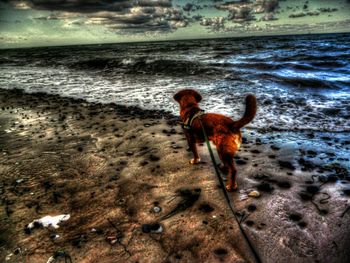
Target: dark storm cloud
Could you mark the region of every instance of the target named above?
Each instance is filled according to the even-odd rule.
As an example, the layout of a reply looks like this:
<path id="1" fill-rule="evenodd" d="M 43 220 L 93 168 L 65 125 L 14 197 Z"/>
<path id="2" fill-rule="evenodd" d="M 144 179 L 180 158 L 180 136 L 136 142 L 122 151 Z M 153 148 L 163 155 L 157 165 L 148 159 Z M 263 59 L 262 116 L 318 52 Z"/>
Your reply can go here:
<path id="1" fill-rule="evenodd" d="M 264 1 L 260 1 L 263 9 L 264 9 L 264 11 L 268 13 L 275 12 L 275 11 L 278 7 L 279 5 L 278 0 L 262 0 Z"/>
<path id="2" fill-rule="evenodd" d="M 319 8 L 318 10 L 321 12 L 330 13 L 331 12 L 335 12 L 339 10 L 337 8 L 333 8 L 327 7 L 329 8 Z"/>
<path id="3" fill-rule="evenodd" d="M 181 8 L 186 12 L 191 12 L 199 10 L 203 8 L 201 5 L 199 5 L 191 3 L 187 3 Z"/>
<path id="4" fill-rule="evenodd" d="M 244 0 L 239 1 L 235 1 L 219 3 L 215 5 L 216 8 L 222 10 L 227 10 L 229 13 L 227 19 L 236 22 L 245 22 L 249 21 L 256 20 L 255 14 L 265 14 L 260 20 L 268 21 L 272 20 L 276 20 L 275 13 L 279 6 L 279 0 L 258 0 L 254 1 Z"/>
<path id="5" fill-rule="evenodd" d="M 305 12 L 297 13 L 296 13 L 289 15 L 289 18 L 298 18 L 308 16 L 317 16 L 321 13 L 314 11 L 310 12 L 308 12 L 304 13 Z"/>
<path id="6" fill-rule="evenodd" d="M 190 20 L 185 16 L 180 8 L 173 8 L 171 0 L 21 0 L 9 0 L 9 2 L 18 8 L 28 8 L 40 10 L 54 11 L 57 18 L 62 19 L 68 19 L 82 17 L 86 19 L 84 24 L 95 25 L 104 25 L 111 29 L 122 30 L 132 33 L 152 31 L 170 31 L 178 28 L 187 26 Z M 47 17 L 46 20 L 50 20 L 53 18 Z M 41 17 L 37 19 L 45 19 Z"/>
<path id="7" fill-rule="evenodd" d="M 115 12 L 124 11 L 135 6 L 146 7 L 171 7 L 172 5 L 171 0 L 22 0 L 9 0 L 8 2 L 14 3 L 15 5 L 21 3 L 26 3 L 30 7 L 34 9 L 56 11 L 76 12 L 81 13 L 89 13 L 103 11 L 111 11 Z"/>
<path id="8" fill-rule="evenodd" d="M 218 31 L 224 28 L 225 26 L 225 18 L 223 17 L 214 17 L 212 18 L 202 18 L 201 22 L 200 20 L 200 25 L 208 27 L 210 27 L 211 31 Z"/>

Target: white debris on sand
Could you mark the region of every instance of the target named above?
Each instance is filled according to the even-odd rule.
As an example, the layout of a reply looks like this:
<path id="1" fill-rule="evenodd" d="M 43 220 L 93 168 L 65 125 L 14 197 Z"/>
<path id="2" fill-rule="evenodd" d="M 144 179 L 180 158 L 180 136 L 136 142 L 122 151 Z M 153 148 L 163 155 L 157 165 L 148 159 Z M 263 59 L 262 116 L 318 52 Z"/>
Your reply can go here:
<path id="1" fill-rule="evenodd" d="M 55 260 L 54 256 L 52 256 L 48 259 L 47 263 L 53 263 Z"/>
<path id="2" fill-rule="evenodd" d="M 70 218 L 70 214 L 62 214 L 64 215 L 50 216 L 46 216 L 40 219 L 37 219 L 32 222 L 29 224 L 28 224 L 27 228 L 31 229 L 35 228 L 35 225 L 39 224 L 43 226 L 44 227 L 48 227 L 50 226 L 56 229 L 60 227 L 59 226 L 58 224 L 64 221 L 66 221 Z"/>
<path id="3" fill-rule="evenodd" d="M 8 261 L 10 260 L 13 254 L 11 252 L 10 254 L 6 256 L 5 260 Z"/>

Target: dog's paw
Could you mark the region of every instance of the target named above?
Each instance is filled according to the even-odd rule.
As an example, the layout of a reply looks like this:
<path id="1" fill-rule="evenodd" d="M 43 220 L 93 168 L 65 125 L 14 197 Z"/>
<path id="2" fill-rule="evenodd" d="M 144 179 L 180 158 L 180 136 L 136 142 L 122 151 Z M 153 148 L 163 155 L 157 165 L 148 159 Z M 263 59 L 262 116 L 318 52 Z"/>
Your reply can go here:
<path id="1" fill-rule="evenodd" d="M 226 190 L 229 192 L 233 192 L 237 190 L 238 188 L 238 184 L 236 183 L 233 185 L 229 185 L 231 184 L 226 185 Z"/>
<path id="2" fill-rule="evenodd" d="M 190 160 L 189 163 L 195 165 L 193 164 L 197 164 L 200 163 L 201 159 L 199 158 L 194 158 Z"/>

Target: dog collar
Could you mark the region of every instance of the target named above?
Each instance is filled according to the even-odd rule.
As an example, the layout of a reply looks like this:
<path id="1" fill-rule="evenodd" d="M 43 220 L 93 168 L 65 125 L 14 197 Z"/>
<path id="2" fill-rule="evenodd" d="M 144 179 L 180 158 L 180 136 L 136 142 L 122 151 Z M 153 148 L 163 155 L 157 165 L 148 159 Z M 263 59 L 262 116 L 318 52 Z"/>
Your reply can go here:
<path id="1" fill-rule="evenodd" d="M 182 128 L 188 130 L 190 130 L 192 126 L 193 121 L 197 118 L 205 114 L 204 110 L 201 110 L 197 111 L 194 115 L 190 116 L 182 123 L 181 124 Z"/>

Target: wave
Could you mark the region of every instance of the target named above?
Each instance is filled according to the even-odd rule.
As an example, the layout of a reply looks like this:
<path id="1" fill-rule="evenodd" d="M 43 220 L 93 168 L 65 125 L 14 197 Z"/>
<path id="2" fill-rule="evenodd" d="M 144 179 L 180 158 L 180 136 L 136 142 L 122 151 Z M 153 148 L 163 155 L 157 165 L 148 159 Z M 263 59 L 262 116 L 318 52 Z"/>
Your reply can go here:
<path id="1" fill-rule="evenodd" d="M 220 74 L 222 73 L 220 69 L 214 66 L 209 66 L 203 63 L 193 61 L 183 60 L 161 59 L 151 60 L 147 57 L 141 57 L 143 58 L 131 59 L 100 58 L 95 58 L 90 60 L 80 61 L 70 64 L 69 67 L 77 69 L 96 69 L 100 70 L 102 69 L 107 71 L 110 70 L 117 70 L 127 74 L 135 74 L 139 73 L 146 74 L 144 73 L 153 74 L 171 74 L 175 75 L 184 74 L 190 75 L 211 74 Z"/>
<path id="2" fill-rule="evenodd" d="M 296 87 L 317 88 L 338 88 L 338 84 L 342 84 L 341 82 L 335 81 L 328 81 L 323 79 L 309 78 L 295 77 L 276 75 L 278 74 L 261 73 L 263 74 L 259 74 L 259 76 L 265 79 L 273 80 L 282 83 L 291 85 Z"/>

